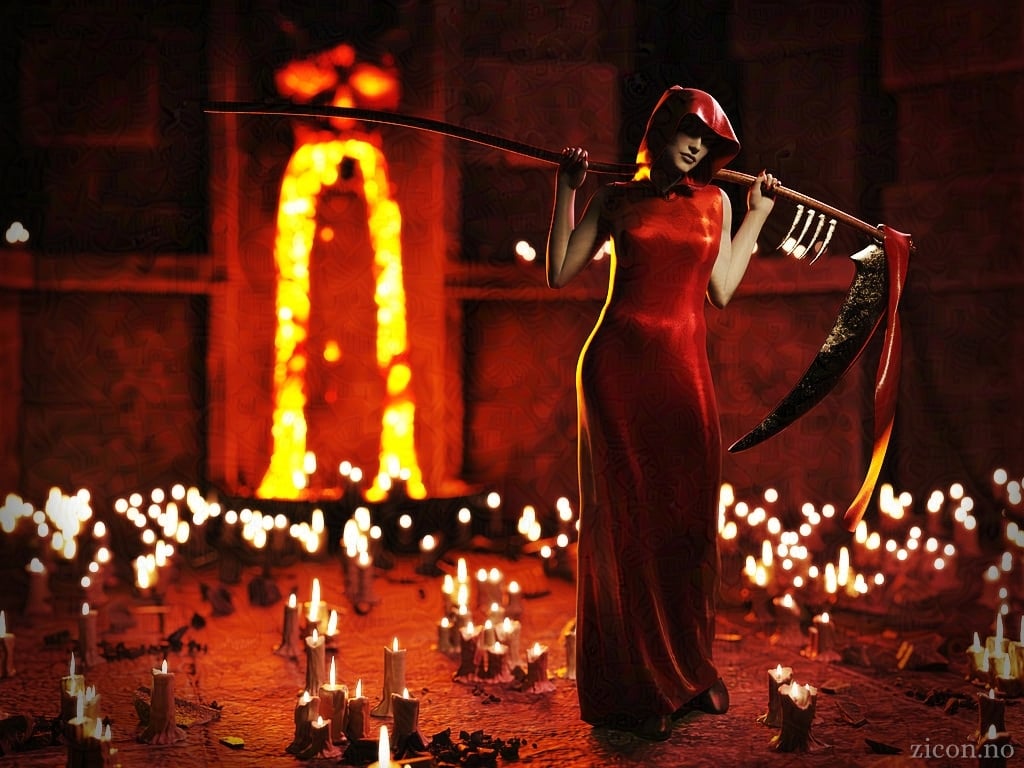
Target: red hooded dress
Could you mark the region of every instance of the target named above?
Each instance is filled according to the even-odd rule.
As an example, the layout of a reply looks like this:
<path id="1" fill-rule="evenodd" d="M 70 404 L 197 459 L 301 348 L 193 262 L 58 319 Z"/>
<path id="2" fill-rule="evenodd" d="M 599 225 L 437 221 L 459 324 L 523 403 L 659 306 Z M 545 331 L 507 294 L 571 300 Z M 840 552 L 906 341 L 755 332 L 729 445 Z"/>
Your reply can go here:
<path id="1" fill-rule="evenodd" d="M 601 217 L 603 232 L 613 238 L 615 247 L 606 304 L 580 356 L 577 373 L 579 419 L 580 521 L 577 619 L 577 683 L 582 719 L 594 724 L 624 722 L 673 713 L 715 682 L 719 676 L 712 659 L 718 566 L 717 515 L 721 467 L 719 417 L 706 348 L 705 302 L 709 280 L 723 234 L 722 190 L 707 182 L 736 155 L 740 146 L 725 114 L 712 96 L 700 91 L 675 87 L 666 92 L 652 114 L 637 158 L 642 168 L 655 161 L 685 115 L 696 114 L 718 137 L 706 159 L 672 190 L 659 189 L 647 177 L 610 186 Z"/>

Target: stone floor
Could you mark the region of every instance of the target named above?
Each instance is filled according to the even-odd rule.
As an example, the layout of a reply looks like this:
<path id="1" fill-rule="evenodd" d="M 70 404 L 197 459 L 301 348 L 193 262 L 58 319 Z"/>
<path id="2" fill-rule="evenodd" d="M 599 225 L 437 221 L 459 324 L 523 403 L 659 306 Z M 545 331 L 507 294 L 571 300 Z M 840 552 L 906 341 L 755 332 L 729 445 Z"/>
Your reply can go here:
<path id="1" fill-rule="evenodd" d="M 480 732 L 508 743 L 521 738 L 517 760 L 497 758 L 496 765 L 563 766 L 891 766 L 927 764 L 966 765 L 962 756 L 977 724 L 977 688 L 964 681 L 961 651 L 974 631 L 987 632 L 973 604 L 948 604 L 930 620 L 909 622 L 837 608 L 834 617 L 850 650 L 844 660 L 806 659 L 800 652 L 807 639 L 796 626 L 780 633 L 743 604 L 723 607 L 715 656 L 732 696 L 732 707 L 724 717 L 692 713 L 676 725 L 669 741 L 651 744 L 623 732 L 592 728 L 578 720 L 574 682 L 565 678 L 565 654 L 561 634 L 573 616 L 573 586 L 568 579 L 547 577 L 534 558 L 511 560 L 482 550 L 462 553 L 470 569 L 498 567 L 528 593 L 522 620 L 523 647 L 536 641 L 548 645 L 554 690 L 543 694 L 528 693 L 511 684 L 473 685 L 452 681 L 458 660 L 436 651 L 437 623 L 441 614 L 441 578 L 417 575 L 415 556 L 397 558 L 392 569 L 377 572 L 374 588 L 379 601 L 363 616 L 346 599 L 339 561 L 295 562 L 271 572 L 282 593 L 295 589 L 304 600 L 315 575 L 322 581 L 322 599 L 341 608 L 335 656 L 339 681 L 352 689 L 359 678 L 372 705 L 379 701 L 383 683 L 384 650 L 396 637 L 406 652 L 406 680 L 412 695 L 420 699 L 419 731 L 428 739 L 449 728 L 457 741 L 461 732 Z M 149 746 L 135 739 L 140 724 L 135 704 L 137 688 L 151 685 L 151 670 L 163 657 L 157 649 L 132 659 L 104 661 L 84 671 L 87 684 L 95 685 L 111 723 L 117 763 L 123 766 L 292 766 L 302 761 L 284 751 L 293 736 L 295 697 L 304 685 L 304 660 L 290 661 L 270 652 L 281 639 L 283 602 L 263 608 L 250 605 L 247 584 L 260 570 L 250 565 L 235 585 L 222 585 L 216 567 L 183 570 L 166 591 L 162 634 L 157 615 L 135 612 L 136 625 L 117 634 L 101 630 L 103 640 L 130 649 L 156 646 L 174 630 L 184 627 L 182 651 L 168 653 L 186 739 L 172 746 Z M 0 714 L 26 714 L 39 727 L 58 714 L 60 679 L 66 672 L 78 625 L 73 603 L 58 590 L 54 616 L 29 622 L 9 607 L 8 631 L 16 634 L 17 675 L 0 681 Z M 757 722 L 767 708 L 767 671 L 779 664 L 793 668 L 796 680 L 819 687 L 813 731 L 818 749 L 802 754 L 775 752 L 770 742 L 778 731 Z M 49 766 L 64 764 L 66 749 L 39 730 L 18 752 L 8 747 L 0 765 Z M 125 589 L 110 588 L 99 616 L 112 615 L 118 606 L 136 609 L 143 604 Z M 225 589 L 235 611 L 216 617 L 203 589 Z M 0 607 L 20 605 L 22 586 L 14 576 L 1 582 Z M 1011 737 L 1024 733 L 1024 713 L 1016 700 L 1009 700 L 1005 715 Z M 919 650 L 907 669 L 899 670 L 900 647 L 910 641 Z M 898 754 L 876 754 L 869 745 L 872 741 L 896 747 Z M 927 652 L 937 646 L 953 657 L 948 666 Z M 229 736 L 245 741 L 239 750 L 221 742 Z M 391 719 L 374 719 L 373 730 L 391 724 Z M 196 614 L 206 620 L 202 629 L 191 626 Z M 956 704 L 950 713 L 942 705 L 950 699 Z M 933 756 L 956 751 L 954 759 Z M 308 762 L 338 764 L 339 759 Z"/>

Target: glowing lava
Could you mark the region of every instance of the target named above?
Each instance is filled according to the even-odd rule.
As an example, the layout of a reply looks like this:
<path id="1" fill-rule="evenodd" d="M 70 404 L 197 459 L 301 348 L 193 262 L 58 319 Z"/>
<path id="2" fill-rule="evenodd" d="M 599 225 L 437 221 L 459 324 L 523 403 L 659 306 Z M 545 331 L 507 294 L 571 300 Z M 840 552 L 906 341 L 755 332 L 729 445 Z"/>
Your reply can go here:
<path id="1" fill-rule="evenodd" d="M 306 387 L 310 309 L 310 257 L 317 228 L 317 212 L 322 193 L 338 182 L 342 160 L 354 161 L 359 168 L 372 248 L 374 252 L 375 300 L 377 307 L 376 362 L 386 384 L 379 455 L 380 468 L 365 496 L 371 501 L 382 499 L 398 477 L 404 480 L 409 497 L 422 498 L 426 495 L 414 445 L 414 404 L 411 392 L 412 373 L 408 361 L 406 302 L 402 275 L 401 218 L 400 208 L 391 197 L 385 154 L 368 137 L 330 138 L 327 132 L 298 133 L 298 142 L 285 171 L 280 193 L 274 254 L 277 273 L 275 355 L 273 382 L 273 450 L 269 467 L 256 493 L 261 498 L 300 498 L 308 482 L 304 464 L 307 452 Z M 279 79 L 285 90 L 307 96 L 333 84 L 322 68 L 301 61 L 285 69 Z M 363 79 L 379 91 L 386 78 L 376 69 L 377 80 L 368 76 L 365 64 L 349 82 L 359 96 Z M 335 102 L 348 101 L 352 91 L 338 87 Z M 326 61 L 317 63 L 338 66 L 338 61 Z M 376 92 L 366 94 L 372 100 Z"/>

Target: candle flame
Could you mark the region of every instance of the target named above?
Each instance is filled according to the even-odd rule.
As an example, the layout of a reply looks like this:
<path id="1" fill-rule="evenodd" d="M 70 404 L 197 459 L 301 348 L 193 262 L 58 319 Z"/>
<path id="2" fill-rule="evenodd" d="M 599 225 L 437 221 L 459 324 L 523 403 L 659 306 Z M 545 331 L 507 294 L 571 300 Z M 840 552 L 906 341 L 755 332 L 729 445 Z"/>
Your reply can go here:
<path id="1" fill-rule="evenodd" d="M 312 698 L 308 690 L 304 690 L 302 695 L 299 701 L 300 705 L 306 705 L 311 702 Z"/>
<path id="2" fill-rule="evenodd" d="M 76 665 L 74 653 L 72 651 L 69 670 L 69 676 L 74 678 L 76 669 Z"/>
<path id="3" fill-rule="evenodd" d="M 392 646 L 392 650 L 396 653 L 399 649 L 399 645 L 398 642 L 397 637 L 394 637 Z"/>
<path id="4" fill-rule="evenodd" d="M 294 610 L 297 606 L 297 598 L 294 592 L 289 595 L 288 602 L 288 607 Z"/>
<path id="5" fill-rule="evenodd" d="M 828 612 L 823 612 L 820 616 L 822 624 L 823 623 L 829 623 L 830 621 L 830 617 Z"/>
<path id="6" fill-rule="evenodd" d="M 355 698 L 362 698 L 361 683 L 361 679 L 358 679 L 357 684 L 355 690 Z"/>
<path id="7" fill-rule="evenodd" d="M 318 621 L 320 598 L 320 583 L 318 578 L 314 578 L 312 582 L 312 587 L 310 605 L 308 615 L 308 620 L 312 623 Z"/>
<path id="8" fill-rule="evenodd" d="M 464 583 L 468 579 L 467 564 L 465 558 L 460 558 L 457 562 L 457 579 L 460 583 Z"/>
<path id="9" fill-rule="evenodd" d="M 329 618 L 327 626 L 326 633 L 328 636 L 332 636 L 337 633 L 338 616 L 337 611 L 332 609 Z"/>
<path id="10" fill-rule="evenodd" d="M 318 631 L 316 627 L 314 627 L 312 631 L 312 644 L 315 645 L 318 643 Z"/>
<path id="11" fill-rule="evenodd" d="M 90 611 L 90 607 L 88 603 L 89 602 L 83 602 L 81 612 L 83 616 L 87 616 L 88 615 Z"/>
<path id="12" fill-rule="evenodd" d="M 329 677 L 330 685 L 335 687 L 336 683 L 336 677 L 335 660 L 332 655 Z"/>
<path id="13" fill-rule="evenodd" d="M 107 741 L 111 741 L 112 739 L 111 728 L 110 724 L 105 724 L 102 736 L 102 740 Z"/>
<path id="14" fill-rule="evenodd" d="M 1003 658 L 1002 671 L 1002 675 L 1005 679 L 1011 677 L 1011 669 L 1010 658 L 1007 654 Z"/>
<path id="15" fill-rule="evenodd" d="M 995 699 L 995 692 L 993 688 L 990 688 L 988 692 L 988 697 L 991 699 Z"/>
<path id="16" fill-rule="evenodd" d="M 402 694 L 402 698 L 406 699 L 410 699 L 409 691 L 407 687 L 406 686 L 403 690 Z"/>
<path id="17" fill-rule="evenodd" d="M 324 720 L 322 716 L 323 715 L 318 715 L 316 723 L 317 728 L 322 728 L 324 725 Z"/>
<path id="18" fill-rule="evenodd" d="M 97 718 L 95 721 L 95 727 L 94 731 L 93 738 L 97 740 L 101 740 L 103 736 L 103 723 L 101 719 Z"/>
<path id="19" fill-rule="evenodd" d="M 778 663 L 775 672 L 777 677 L 778 675 L 780 678 L 783 673 L 783 669 L 781 665 L 781 663 Z"/>
<path id="20" fill-rule="evenodd" d="M 448 617 L 444 617 L 440 620 L 440 624 L 441 628 L 448 629 L 450 626 L 450 621 Z"/>
<path id="21" fill-rule="evenodd" d="M 378 762 L 379 768 L 390 768 L 391 763 L 390 756 L 390 747 L 388 731 L 386 725 L 382 725 L 380 729 L 378 751 Z"/>
<path id="22" fill-rule="evenodd" d="M 0 610 L 0 635 L 7 635 L 7 630 L 5 614 L 4 610 Z"/>
<path id="23" fill-rule="evenodd" d="M 998 733 L 994 723 L 990 724 L 987 732 L 986 737 L 989 740 L 996 740 Z"/>
<path id="24" fill-rule="evenodd" d="M 168 665 L 167 660 L 168 659 L 164 658 L 161 667 L 161 672 L 165 675 L 168 671 Z"/>

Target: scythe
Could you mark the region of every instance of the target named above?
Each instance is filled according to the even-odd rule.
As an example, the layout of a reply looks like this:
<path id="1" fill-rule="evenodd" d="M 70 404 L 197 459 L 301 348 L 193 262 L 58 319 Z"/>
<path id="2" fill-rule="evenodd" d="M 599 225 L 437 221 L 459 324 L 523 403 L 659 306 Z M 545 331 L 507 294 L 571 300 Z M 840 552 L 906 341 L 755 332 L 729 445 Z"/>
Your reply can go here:
<path id="1" fill-rule="evenodd" d="M 860 356 L 885 316 L 886 330 L 875 382 L 874 403 L 874 437 L 871 459 L 862 485 L 843 518 L 850 531 L 856 529 L 873 495 L 892 432 L 899 381 L 901 338 L 898 308 L 913 246 L 910 236 L 883 225 L 875 227 L 840 210 L 781 185 L 774 194 L 797 203 L 796 218 L 778 249 L 799 260 L 811 255 L 811 264 L 825 252 L 838 222 L 870 236 L 872 243 L 850 257 L 855 263 L 855 275 L 835 323 L 808 369 L 791 390 L 756 427 L 729 447 L 730 453 L 746 450 L 776 435 L 826 397 Z M 555 164 L 561 163 L 562 153 L 432 119 L 372 109 L 312 105 L 214 101 L 202 104 L 205 113 L 341 118 L 418 129 Z M 637 167 L 632 164 L 589 162 L 588 171 L 621 176 L 634 176 Z M 750 185 L 756 177 L 724 168 L 713 177 L 718 181 Z"/>

